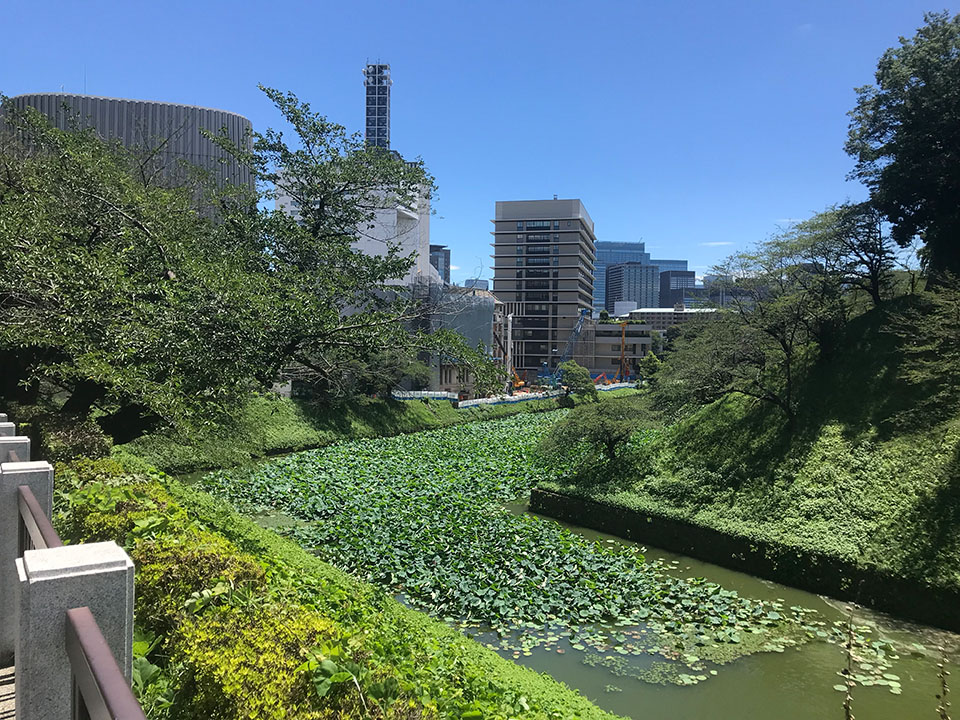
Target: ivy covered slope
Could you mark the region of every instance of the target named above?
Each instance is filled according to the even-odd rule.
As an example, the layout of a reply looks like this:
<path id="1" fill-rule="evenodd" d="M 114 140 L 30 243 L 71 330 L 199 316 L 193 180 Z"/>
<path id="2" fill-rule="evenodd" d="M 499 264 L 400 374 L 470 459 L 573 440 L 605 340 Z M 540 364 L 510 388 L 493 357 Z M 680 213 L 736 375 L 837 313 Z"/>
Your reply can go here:
<path id="1" fill-rule="evenodd" d="M 357 438 L 386 436 L 529 412 L 541 412 L 557 409 L 557 400 L 551 399 L 457 409 L 448 400 L 400 401 L 359 397 L 338 406 L 314 404 L 268 394 L 252 396 L 240 412 L 233 426 L 211 429 L 205 434 L 183 434 L 170 431 L 145 435 L 120 447 L 118 451 L 144 459 L 163 471 L 176 475 L 212 468 L 236 465 L 252 458 L 328 445 L 339 441 Z M 609 391 L 602 396 L 613 396 L 636 392 L 630 389 Z"/>
<path id="2" fill-rule="evenodd" d="M 613 718 L 555 680 L 516 666 L 450 628 L 402 605 L 377 588 L 352 578 L 287 541 L 238 516 L 227 505 L 168 480 L 144 467 L 135 475 L 115 460 L 80 461 L 76 471 L 60 473 L 57 522 L 63 535 L 73 541 L 114 540 L 126 546 L 137 566 L 134 686 L 151 720 L 162 718 L 526 718 Z"/>
<path id="3" fill-rule="evenodd" d="M 887 570 L 904 577 L 946 588 L 960 588 L 960 420 L 956 404 L 956 354 L 892 333 L 891 310 L 910 312 L 911 299 L 902 299 L 895 308 L 873 310 L 851 321 L 831 358 L 821 358 L 798 390 L 798 414 L 792 428 L 776 409 L 736 394 L 704 407 L 674 425 L 634 435 L 623 462 L 614 471 L 600 467 L 544 483 L 546 488 L 680 519 L 752 539 L 769 540 Z M 930 314 L 929 321 L 939 323 L 936 343 L 955 342 L 957 326 Z"/>

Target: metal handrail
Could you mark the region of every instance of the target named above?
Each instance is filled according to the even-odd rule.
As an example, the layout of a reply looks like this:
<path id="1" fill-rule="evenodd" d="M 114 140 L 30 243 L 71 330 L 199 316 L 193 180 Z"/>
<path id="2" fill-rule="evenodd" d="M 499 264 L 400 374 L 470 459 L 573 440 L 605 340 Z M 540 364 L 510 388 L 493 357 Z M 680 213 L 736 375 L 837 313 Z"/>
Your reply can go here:
<path id="1" fill-rule="evenodd" d="M 79 720 L 146 720 L 144 713 L 119 667 L 89 608 L 85 606 L 67 610 L 65 644 L 74 679 L 73 717 Z"/>
<path id="2" fill-rule="evenodd" d="M 20 519 L 19 528 L 19 557 L 22 557 L 25 551 L 31 549 L 40 549 L 55 548 L 63 546 L 62 542 L 33 493 L 29 486 L 22 485 L 17 488 Z"/>

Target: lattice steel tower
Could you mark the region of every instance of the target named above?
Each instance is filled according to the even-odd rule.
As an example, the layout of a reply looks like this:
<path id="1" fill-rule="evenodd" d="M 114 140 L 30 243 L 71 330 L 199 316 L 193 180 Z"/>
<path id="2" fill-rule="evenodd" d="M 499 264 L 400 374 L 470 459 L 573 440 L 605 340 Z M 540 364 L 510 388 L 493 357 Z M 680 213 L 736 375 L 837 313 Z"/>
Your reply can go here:
<path id="1" fill-rule="evenodd" d="M 363 70 L 364 82 L 366 89 L 366 131 L 365 138 L 367 144 L 389 149 L 390 145 L 390 87 L 392 83 L 389 64 L 367 64 Z"/>

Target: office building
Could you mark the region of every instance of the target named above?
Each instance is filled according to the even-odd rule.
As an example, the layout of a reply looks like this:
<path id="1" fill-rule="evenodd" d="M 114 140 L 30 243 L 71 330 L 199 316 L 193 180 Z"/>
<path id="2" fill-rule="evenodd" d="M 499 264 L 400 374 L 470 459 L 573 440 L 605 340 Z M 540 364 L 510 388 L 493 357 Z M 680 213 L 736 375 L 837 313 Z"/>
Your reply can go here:
<path id="1" fill-rule="evenodd" d="M 628 242 L 598 241 L 596 245 L 596 254 L 594 290 L 594 310 L 598 312 L 606 307 L 606 268 L 610 265 L 631 262 L 641 263 L 647 265 L 651 264 L 650 259 L 650 254 L 645 252 L 645 242 Z"/>
<path id="2" fill-rule="evenodd" d="M 632 301 L 636 303 L 638 307 L 654 307 L 659 304 L 660 274 L 657 266 L 645 264 L 638 262 L 627 262 L 606 266 L 605 308 L 610 312 L 614 311 L 617 302 Z"/>
<path id="3" fill-rule="evenodd" d="M 435 268 L 445 284 L 450 284 L 450 270 L 451 254 L 449 248 L 443 245 L 435 245 L 431 244 L 429 247 L 431 265 Z"/>
<path id="4" fill-rule="evenodd" d="M 364 80 L 366 91 L 366 122 L 365 139 L 367 144 L 386 149 L 390 149 L 390 96 L 392 81 L 389 64 L 366 64 L 363 70 Z"/>
<path id="5" fill-rule="evenodd" d="M 688 292 L 696 286 L 696 276 L 694 271 L 683 271 L 669 270 L 660 272 L 659 307 L 672 308 L 678 303 L 683 303 Z"/>
<path id="6" fill-rule="evenodd" d="M 715 312 L 715 308 L 685 308 L 682 304 L 672 308 L 646 307 L 631 311 L 620 319 L 642 324 L 653 331 L 664 332 L 670 327 L 681 324 L 697 317 L 702 317 L 702 314 Z"/>
<path id="7" fill-rule="evenodd" d="M 657 267 L 661 273 L 670 271 L 677 272 L 688 271 L 688 264 L 687 260 L 676 260 L 651 258 L 649 264 Z"/>
<path id="8" fill-rule="evenodd" d="M 514 367 L 532 379 L 544 362 L 552 370 L 583 310 L 592 311 L 594 290 L 593 286 L 596 245 L 593 221 L 580 199 L 544 200 L 497 202 L 494 222 L 494 278 L 493 291 L 498 299 L 505 304 L 505 314 L 513 314 L 510 352 Z"/>
<path id="9" fill-rule="evenodd" d="M 650 334 L 651 329 L 649 325 L 631 321 L 624 324 L 598 322 L 591 320 L 585 326 L 573 357 L 577 363 L 589 369 L 593 377 L 602 375 L 611 380 L 617 377 L 622 380 L 636 377 L 638 362 L 650 351 L 652 340 Z"/>
<path id="10" fill-rule="evenodd" d="M 469 278 L 464 281 L 464 287 L 487 291 L 489 288 L 489 282 L 487 279 L 477 278 Z"/>
<path id="11" fill-rule="evenodd" d="M 10 101 L 15 109 L 22 111 L 29 107 L 45 114 L 58 129 L 91 128 L 104 139 L 118 141 L 143 157 L 147 173 L 163 180 L 168 185 L 179 185 L 187 181 L 191 170 L 184 165 L 203 168 L 221 185 L 244 185 L 253 188 L 253 179 L 248 168 L 236 162 L 232 156 L 202 134 L 203 129 L 217 134 L 224 128 L 232 143 L 242 148 L 250 149 L 252 126 L 247 118 L 233 112 L 181 104 L 64 93 L 37 93 L 14 96 Z"/>

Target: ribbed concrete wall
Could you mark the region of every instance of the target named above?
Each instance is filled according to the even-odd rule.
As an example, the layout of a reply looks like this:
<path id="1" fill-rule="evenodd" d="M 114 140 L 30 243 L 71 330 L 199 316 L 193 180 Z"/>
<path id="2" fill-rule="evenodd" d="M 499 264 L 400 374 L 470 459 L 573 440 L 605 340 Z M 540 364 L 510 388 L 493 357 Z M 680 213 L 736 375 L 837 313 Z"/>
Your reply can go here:
<path id="1" fill-rule="evenodd" d="M 236 113 L 188 105 L 59 93 L 23 94 L 12 98 L 13 106 L 21 110 L 30 107 L 46 114 L 59 129 L 70 129 L 75 126 L 92 127 L 105 139 L 119 139 L 126 147 L 160 149 L 157 155 L 157 165 L 168 179 L 182 177 L 181 160 L 210 171 L 223 183 L 251 185 L 252 181 L 249 171 L 232 160 L 229 155 L 201 134 L 201 128 L 217 133 L 224 127 L 229 137 L 238 145 L 248 146 L 252 126 L 249 120 Z"/>

